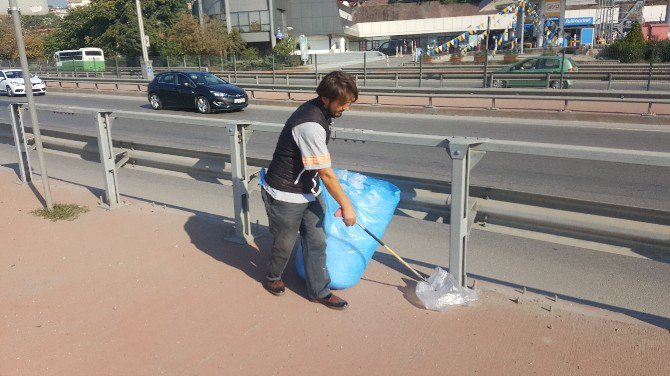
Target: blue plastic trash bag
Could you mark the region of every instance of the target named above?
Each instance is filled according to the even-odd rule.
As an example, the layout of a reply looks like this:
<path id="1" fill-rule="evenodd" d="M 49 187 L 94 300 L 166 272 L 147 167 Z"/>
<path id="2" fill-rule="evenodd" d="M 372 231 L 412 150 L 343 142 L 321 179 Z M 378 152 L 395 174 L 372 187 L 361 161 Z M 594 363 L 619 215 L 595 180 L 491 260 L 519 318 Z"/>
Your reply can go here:
<path id="1" fill-rule="evenodd" d="M 322 185 L 326 207 L 325 223 L 324 223 L 327 240 L 327 266 L 331 279 L 331 289 L 343 289 L 355 285 L 362 276 L 378 245 L 376 241 L 358 226 L 346 227 L 341 218 L 333 216 L 340 206 Z M 358 173 L 345 170 L 334 169 L 345 192 L 349 197 L 357 213 L 357 221 L 381 239 L 387 227 L 391 220 L 400 199 L 400 189 L 385 181 L 368 177 Z M 298 241 L 298 249 L 296 257 L 296 265 L 298 273 L 304 280 L 305 276 L 304 263 L 300 241 Z"/>

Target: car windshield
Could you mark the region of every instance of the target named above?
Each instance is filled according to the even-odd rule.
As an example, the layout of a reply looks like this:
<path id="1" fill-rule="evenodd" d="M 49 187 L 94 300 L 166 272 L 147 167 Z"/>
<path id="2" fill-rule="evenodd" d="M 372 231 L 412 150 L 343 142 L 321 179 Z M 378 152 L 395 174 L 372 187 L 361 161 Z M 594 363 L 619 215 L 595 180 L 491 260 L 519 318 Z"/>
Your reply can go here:
<path id="1" fill-rule="evenodd" d="M 21 71 L 5 71 L 5 74 L 7 78 L 23 78 L 23 72 Z M 31 77 L 34 77 L 33 73 L 32 75 L 31 73 Z"/>
<path id="2" fill-rule="evenodd" d="M 209 73 L 192 73 L 188 75 L 190 79 L 194 81 L 198 85 L 208 85 L 227 84 L 227 82 L 213 74 Z"/>

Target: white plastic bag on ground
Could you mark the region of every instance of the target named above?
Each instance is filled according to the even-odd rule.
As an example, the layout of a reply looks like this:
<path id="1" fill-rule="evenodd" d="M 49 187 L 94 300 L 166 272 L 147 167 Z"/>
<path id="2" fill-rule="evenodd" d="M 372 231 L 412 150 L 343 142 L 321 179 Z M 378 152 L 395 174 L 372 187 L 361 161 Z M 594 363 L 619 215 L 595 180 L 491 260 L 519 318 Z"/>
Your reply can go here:
<path id="1" fill-rule="evenodd" d="M 437 266 L 427 281 L 419 281 L 416 287 L 416 294 L 427 309 L 438 311 L 445 311 L 452 306 L 465 305 L 478 299 L 477 292 L 466 287 L 462 287 L 451 274 Z"/>

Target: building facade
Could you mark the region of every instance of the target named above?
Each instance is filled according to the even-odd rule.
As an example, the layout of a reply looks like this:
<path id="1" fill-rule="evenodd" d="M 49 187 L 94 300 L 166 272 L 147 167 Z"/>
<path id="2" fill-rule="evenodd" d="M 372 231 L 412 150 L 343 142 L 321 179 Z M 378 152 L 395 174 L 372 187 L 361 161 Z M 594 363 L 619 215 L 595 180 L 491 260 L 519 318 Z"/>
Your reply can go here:
<path id="1" fill-rule="evenodd" d="M 44 15 L 48 14 L 49 10 L 48 4 L 47 0 L 17 0 L 17 3 L 20 9 L 21 15 Z M 8 1 L 5 1 L 5 6 L 0 6 L 0 13 L 5 15 L 9 14 L 8 7 Z"/>
<path id="2" fill-rule="evenodd" d="M 304 34 L 307 38 L 311 53 L 321 53 L 372 50 L 391 39 L 398 39 L 423 47 L 440 45 L 479 25 L 485 25 L 489 17 L 493 18 L 490 34 L 500 39 L 505 38 L 517 22 L 514 14 L 497 14 L 501 7 L 514 3 L 514 0 L 497 0 L 483 1 L 481 7 L 470 4 L 459 4 L 441 5 L 437 2 L 427 2 L 419 4 L 402 3 L 389 6 L 386 0 L 361 2 L 357 1 L 315 0 L 203 0 L 204 15 L 218 17 L 225 22 L 225 2 L 229 3 L 232 27 L 238 29 L 250 46 L 266 51 L 273 47 L 273 42 L 285 36 L 297 36 Z M 584 32 L 590 30 L 590 41 L 598 35 L 598 27 L 604 23 L 603 14 L 606 14 L 596 0 L 567 0 L 566 21 L 565 29 L 571 38 L 586 40 Z M 666 5 L 644 6 L 644 21 L 664 19 Z M 547 0 L 532 1 L 537 9 L 541 9 Z M 532 42 L 532 31 L 525 34 L 525 42 Z M 194 7 L 194 15 L 198 14 Z"/>
<path id="3" fill-rule="evenodd" d="M 216 16 L 225 22 L 226 18 L 225 9 L 225 3 L 229 4 L 232 27 L 240 31 L 243 37 L 251 46 L 264 50 L 270 49 L 277 40 L 287 36 L 298 36 L 302 34 L 307 36 L 311 49 L 327 52 L 330 50 L 343 51 L 347 49 L 346 39 L 347 35 L 345 31 L 353 26 L 352 17 L 347 6 L 333 0 L 202 0 L 204 16 Z M 194 15 L 198 15 L 197 2 L 193 9 Z"/>

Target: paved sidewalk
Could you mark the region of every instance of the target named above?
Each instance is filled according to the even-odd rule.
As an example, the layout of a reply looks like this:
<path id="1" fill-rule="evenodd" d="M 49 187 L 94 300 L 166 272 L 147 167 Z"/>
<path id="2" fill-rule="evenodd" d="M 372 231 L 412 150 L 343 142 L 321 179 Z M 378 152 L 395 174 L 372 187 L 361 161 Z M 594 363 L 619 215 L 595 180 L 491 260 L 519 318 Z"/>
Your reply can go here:
<path id="1" fill-rule="evenodd" d="M 111 212 L 96 207 L 97 199 L 87 188 L 52 180 L 53 197 L 60 202 L 86 205 L 92 210 L 73 222 L 52 222 L 33 216 L 30 211 L 40 207 L 39 196 L 27 186 L 18 185 L 15 171 L 0 167 L 0 339 L 0 375 L 334 375 L 456 375 L 670 375 L 670 332 L 617 313 L 568 302 L 479 281 L 480 300 L 472 307 L 459 307 L 443 313 L 422 309 L 414 294 L 415 283 L 399 272 L 372 260 L 360 284 L 340 293 L 351 305 L 345 312 L 333 311 L 305 299 L 304 287 L 292 268 L 287 274 L 288 293 L 281 297 L 271 296 L 260 287 L 269 239 L 261 238 L 257 246 L 239 246 L 223 240 L 232 230 L 230 223 L 137 201 Z M 34 188 L 41 191 L 39 180 Z"/>

